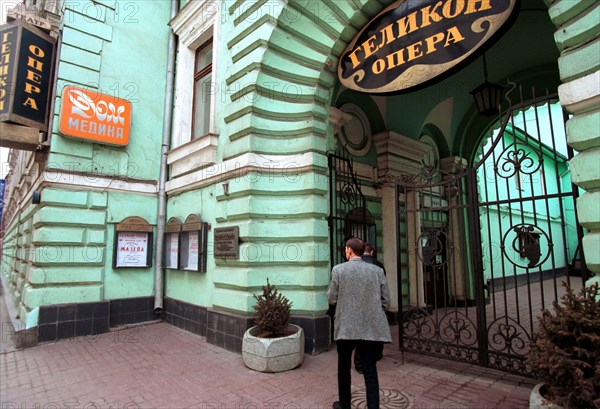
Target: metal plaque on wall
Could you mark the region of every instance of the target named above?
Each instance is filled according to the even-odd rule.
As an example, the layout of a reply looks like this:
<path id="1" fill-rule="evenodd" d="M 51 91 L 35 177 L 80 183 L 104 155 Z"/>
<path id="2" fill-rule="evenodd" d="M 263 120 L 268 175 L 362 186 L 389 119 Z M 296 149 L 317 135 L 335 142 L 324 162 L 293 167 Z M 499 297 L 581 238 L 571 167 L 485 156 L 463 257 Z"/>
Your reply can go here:
<path id="1" fill-rule="evenodd" d="M 214 257 L 224 259 L 239 259 L 239 226 L 232 226 L 234 227 L 219 228 L 215 228 L 214 233 Z"/>

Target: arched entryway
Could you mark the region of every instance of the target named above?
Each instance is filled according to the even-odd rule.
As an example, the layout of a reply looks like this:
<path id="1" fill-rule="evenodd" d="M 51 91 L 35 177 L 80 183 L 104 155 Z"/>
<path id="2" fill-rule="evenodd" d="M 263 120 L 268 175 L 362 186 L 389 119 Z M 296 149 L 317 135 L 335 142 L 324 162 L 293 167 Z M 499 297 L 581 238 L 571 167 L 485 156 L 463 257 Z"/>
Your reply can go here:
<path id="1" fill-rule="evenodd" d="M 370 149 L 351 155 L 369 211 L 375 218 L 378 244 L 392 288 L 402 289 L 403 284 L 399 271 L 410 267 L 397 258 L 396 251 L 407 238 L 395 209 L 399 198 L 395 192 L 395 179 L 404 174 L 417 174 L 429 168 L 422 166 L 422 160 L 430 156 L 434 141 L 441 161 L 451 168 L 464 161 L 468 161 L 491 120 L 477 114 L 469 92 L 484 80 L 481 58 L 473 61 L 460 71 L 436 84 L 421 90 L 391 97 L 360 95 L 339 86 L 336 77 L 337 60 L 345 46 L 366 23 L 392 1 L 315 2 L 305 3 L 290 1 L 281 9 L 274 10 L 253 25 L 266 27 L 252 52 L 261 54 L 260 61 L 251 67 L 257 84 L 252 88 L 244 88 L 231 99 L 235 101 L 251 95 L 277 99 L 283 103 L 263 105 L 264 99 L 255 97 L 252 103 L 233 105 L 238 110 L 227 115 L 231 125 L 240 122 L 240 136 L 246 136 L 250 147 L 259 147 L 262 137 L 292 138 L 285 151 L 306 154 L 307 162 L 303 167 L 321 175 L 326 168 L 327 156 L 347 146 L 337 136 L 361 114 L 346 116 L 342 106 L 354 103 L 367 119 L 370 130 Z M 509 79 L 532 88 L 556 90 L 560 82 L 556 61 L 560 54 L 553 37 L 555 28 L 549 18 L 547 6 L 541 1 L 523 1 L 519 16 L 513 28 L 486 53 L 489 80 L 505 85 Z M 394 308 L 400 312 L 400 289 L 393 297 Z M 240 49 L 234 59 L 242 59 L 249 51 Z M 277 64 L 284 59 L 291 59 L 298 64 Z M 355 149 L 361 151 L 362 140 L 349 140 L 356 143 Z M 328 267 L 321 266 L 319 274 L 328 274 Z M 311 188 L 317 190 L 322 187 L 316 183 Z M 331 182 L 327 189 L 335 189 Z M 331 231 L 329 241 L 333 240 Z"/>
<path id="2" fill-rule="evenodd" d="M 526 375 L 532 370 L 525 363 L 540 309 L 549 307 L 564 294 L 563 282 L 578 290 L 584 282 L 585 272 L 574 269 L 582 234 L 578 228 L 575 206 L 578 190 L 572 183 L 567 163 L 572 154 L 565 142 L 565 117 L 555 95 L 543 95 L 507 108 L 491 125 L 473 153 L 473 163 L 463 161 L 440 167 L 431 167 L 430 171 L 398 178 L 398 217 L 406 234 L 406 242 L 399 247 L 401 272 L 399 332 L 403 349 L 482 365 Z"/>

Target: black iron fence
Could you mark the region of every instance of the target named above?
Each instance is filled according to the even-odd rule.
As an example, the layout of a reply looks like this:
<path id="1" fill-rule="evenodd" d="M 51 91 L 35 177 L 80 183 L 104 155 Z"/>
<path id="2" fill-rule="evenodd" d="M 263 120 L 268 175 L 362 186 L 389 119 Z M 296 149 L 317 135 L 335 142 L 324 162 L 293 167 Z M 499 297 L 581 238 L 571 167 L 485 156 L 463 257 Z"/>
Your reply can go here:
<path id="1" fill-rule="evenodd" d="M 565 118 L 555 95 L 546 95 L 509 107 L 488 131 L 471 161 L 457 161 L 448 169 L 425 165 L 421 174 L 404 176 L 397 180 L 399 249 L 400 349 L 464 361 L 525 375 L 531 374 L 525 360 L 540 311 L 562 296 L 562 280 L 577 288 L 582 285 L 583 277 L 573 278 L 574 265 L 586 266 L 577 249 L 583 235 L 576 218 L 575 201 L 579 190 L 571 184 L 568 162 L 573 152 L 567 147 L 564 126 Z"/>

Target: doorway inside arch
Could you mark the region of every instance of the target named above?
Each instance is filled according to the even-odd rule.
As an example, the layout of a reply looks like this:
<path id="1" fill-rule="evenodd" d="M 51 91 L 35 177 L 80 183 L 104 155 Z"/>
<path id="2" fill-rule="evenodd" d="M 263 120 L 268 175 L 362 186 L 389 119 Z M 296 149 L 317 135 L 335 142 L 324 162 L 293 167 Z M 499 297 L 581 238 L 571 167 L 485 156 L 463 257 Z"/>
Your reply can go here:
<path id="1" fill-rule="evenodd" d="M 357 237 L 377 248 L 377 232 L 375 219 L 367 208 L 367 202 L 362 192 L 360 182 L 353 168 L 353 163 L 348 154 L 342 152 L 328 155 L 329 167 L 329 204 L 330 210 L 329 214 L 330 248 L 330 268 L 345 261 L 344 249 L 345 243 L 350 237 Z"/>
<path id="2" fill-rule="evenodd" d="M 400 247 L 400 349 L 474 363 L 523 375 L 531 374 L 525 362 L 540 311 L 561 298 L 567 283 L 577 291 L 582 285 L 586 274 L 573 268 L 578 255 L 577 248 L 583 233 L 578 226 L 575 205 L 579 190 L 571 183 L 568 161 L 574 153 L 565 144 L 565 117 L 555 95 L 547 95 L 510 105 L 488 129 L 474 152 L 471 165 L 466 161 L 456 162 L 454 167 L 431 167 L 428 172 L 398 178 L 397 185 L 399 231 L 406 231 L 406 240 Z"/>

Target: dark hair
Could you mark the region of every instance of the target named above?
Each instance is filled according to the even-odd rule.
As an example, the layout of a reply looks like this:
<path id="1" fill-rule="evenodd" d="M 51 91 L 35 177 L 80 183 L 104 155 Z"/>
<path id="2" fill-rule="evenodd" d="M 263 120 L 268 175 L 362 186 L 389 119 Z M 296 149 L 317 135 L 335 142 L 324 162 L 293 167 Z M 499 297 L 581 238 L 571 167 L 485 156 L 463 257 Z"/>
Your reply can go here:
<path id="1" fill-rule="evenodd" d="M 359 256 L 363 256 L 365 246 L 362 240 L 358 238 L 354 237 L 352 237 L 346 241 L 346 247 L 349 247 L 355 255 Z"/>
<path id="2" fill-rule="evenodd" d="M 376 249 L 371 245 L 371 244 L 367 242 L 364 246 L 364 252 L 369 254 Z"/>

